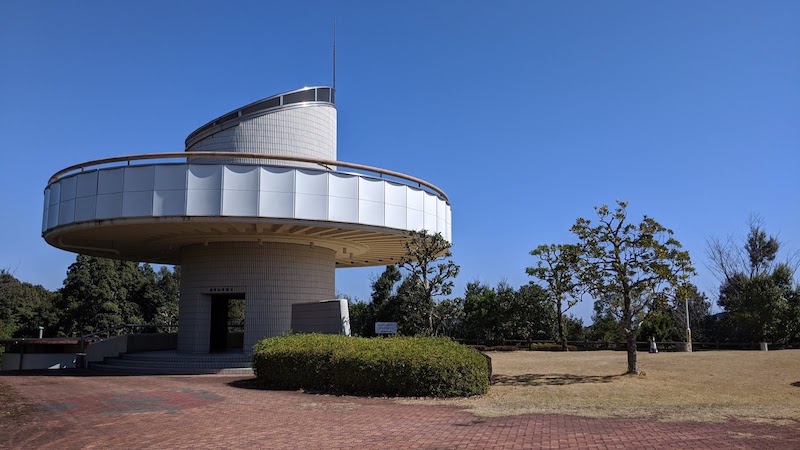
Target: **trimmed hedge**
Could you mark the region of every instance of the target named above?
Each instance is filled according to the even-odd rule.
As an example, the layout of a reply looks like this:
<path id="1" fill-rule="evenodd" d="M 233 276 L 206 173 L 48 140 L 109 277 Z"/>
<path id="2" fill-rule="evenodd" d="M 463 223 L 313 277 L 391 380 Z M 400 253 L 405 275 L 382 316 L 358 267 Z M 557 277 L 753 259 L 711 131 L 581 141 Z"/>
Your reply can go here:
<path id="1" fill-rule="evenodd" d="M 258 381 L 264 387 L 278 389 L 301 389 L 349 394 L 448 397 L 480 395 L 487 391 L 489 378 L 487 359 L 480 353 L 446 338 L 396 337 L 388 338 L 367 338 L 318 334 L 299 334 L 265 339 L 254 345 L 253 368 Z"/>

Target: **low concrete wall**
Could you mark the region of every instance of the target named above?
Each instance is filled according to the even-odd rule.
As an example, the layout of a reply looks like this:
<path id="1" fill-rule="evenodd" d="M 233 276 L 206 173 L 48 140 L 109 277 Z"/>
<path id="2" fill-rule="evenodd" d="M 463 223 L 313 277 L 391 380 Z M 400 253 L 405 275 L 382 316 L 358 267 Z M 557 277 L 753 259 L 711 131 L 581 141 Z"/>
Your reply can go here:
<path id="1" fill-rule="evenodd" d="M 0 370 L 5 371 L 9 370 L 48 369 L 75 368 L 76 357 L 74 353 L 33 353 L 20 355 L 19 353 L 4 353 L 2 357 L 2 366 L 0 366 Z M 22 365 L 20 368 L 20 356 L 22 359 Z"/>
<path id="2" fill-rule="evenodd" d="M 92 343 L 86 347 L 86 361 L 87 363 L 103 361 L 105 357 L 118 357 L 119 355 L 128 351 L 128 335 L 122 335 L 113 337 L 100 341 Z"/>
<path id="3" fill-rule="evenodd" d="M 177 333 L 154 333 L 150 334 L 132 334 L 128 335 L 127 348 L 127 352 L 131 353 L 134 352 L 153 351 L 168 350 L 175 350 L 177 347 Z"/>
<path id="4" fill-rule="evenodd" d="M 298 303 L 292 304 L 291 328 L 293 332 L 302 333 L 312 333 L 341 334 L 350 335 L 349 312 L 348 303 L 346 299 L 339 299 L 308 303 Z"/>

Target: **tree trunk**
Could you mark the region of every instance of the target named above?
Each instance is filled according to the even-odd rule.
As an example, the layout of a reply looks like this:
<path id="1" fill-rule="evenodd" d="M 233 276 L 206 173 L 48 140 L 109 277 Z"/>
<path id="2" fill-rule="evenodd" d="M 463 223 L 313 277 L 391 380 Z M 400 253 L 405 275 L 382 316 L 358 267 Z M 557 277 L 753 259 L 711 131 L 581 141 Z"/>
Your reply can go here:
<path id="1" fill-rule="evenodd" d="M 627 355 L 628 369 L 627 374 L 634 375 L 639 374 L 638 364 L 637 359 L 636 334 L 631 332 L 627 332 Z"/>
<path id="2" fill-rule="evenodd" d="M 560 302 L 559 301 L 558 310 L 558 328 L 559 338 L 561 345 L 563 351 L 569 351 L 565 334 L 564 328 L 564 319 L 563 314 L 561 308 Z"/>

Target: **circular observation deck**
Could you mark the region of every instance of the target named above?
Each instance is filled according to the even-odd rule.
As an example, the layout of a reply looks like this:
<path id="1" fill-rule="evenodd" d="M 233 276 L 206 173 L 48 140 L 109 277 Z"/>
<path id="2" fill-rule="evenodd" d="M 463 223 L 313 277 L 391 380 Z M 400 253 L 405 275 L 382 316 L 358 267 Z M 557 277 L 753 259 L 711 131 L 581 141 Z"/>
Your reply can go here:
<path id="1" fill-rule="evenodd" d="M 291 243 L 330 249 L 335 252 L 336 267 L 358 267 L 394 264 L 405 254 L 406 231 L 423 229 L 451 240 L 451 208 L 444 192 L 423 180 L 388 170 L 351 163 L 303 156 L 239 152 L 192 151 L 115 157 L 78 164 L 55 173 L 44 192 L 43 237 L 51 245 L 69 251 L 112 258 L 159 263 L 180 264 L 182 247 L 223 242 Z M 258 161 L 262 163 L 220 163 L 231 160 Z"/>

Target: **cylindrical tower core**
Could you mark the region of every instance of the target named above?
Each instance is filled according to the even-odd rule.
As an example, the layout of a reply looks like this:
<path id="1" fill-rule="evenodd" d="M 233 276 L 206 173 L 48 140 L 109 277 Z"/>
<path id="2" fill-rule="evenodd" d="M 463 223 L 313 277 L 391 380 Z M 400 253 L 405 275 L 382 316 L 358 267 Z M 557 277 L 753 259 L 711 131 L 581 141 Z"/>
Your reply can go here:
<path id="1" fill-rule="evenodd" d="M 186 139 L 186 152 L 216 151 L 256 153 L 307 157 L 333 161 L 337 160 L 337 117 L 332 87 L 311 87 L 285 93 L 257 101 L 219 117 L 194 131 Z M 228 158 L 224 159 L 190 159 L 189 162 L 203 164 L 266 164 L 319 167 L 315 164 L 279 161 Z"/>
<path id="2" fill-rule="evenodd" d="M 214 349 L 213 338 L 215 323 L 212 311 L 214 302 L 223 301 L 227 298 L 241 298 L 245 300 L 243 353 L 250 353 L 253 346 L 259 339 L 280 335 L 291 327 L 291 304 L 335 299 L 335 251 L 310 245 L 279 243 L 223 242 L 187 246 L 181 250 L 181 276 L 178 345 L 178 351 L 189 353 L 206 353 Z"/>

